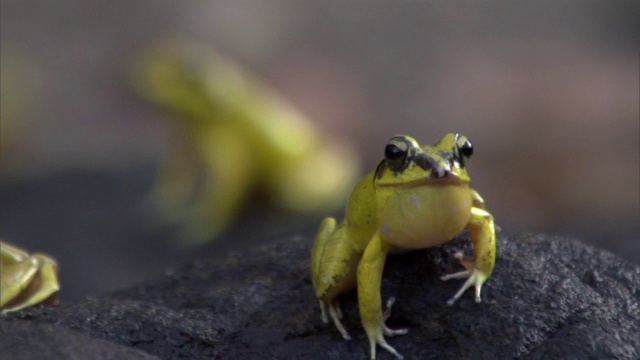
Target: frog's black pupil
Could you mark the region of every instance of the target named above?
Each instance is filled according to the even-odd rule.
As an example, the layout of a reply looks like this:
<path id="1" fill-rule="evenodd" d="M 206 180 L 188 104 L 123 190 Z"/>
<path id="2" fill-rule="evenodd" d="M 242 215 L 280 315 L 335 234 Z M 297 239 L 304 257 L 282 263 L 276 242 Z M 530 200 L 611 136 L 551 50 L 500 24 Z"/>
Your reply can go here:
<path id="1" fill-rule="evenodd" d="M 390 160 L 395 160 L 401 158 L 403 155 L 403 151 L 397 146 L 393 144 L 388 144 L 385 148 L 385 157 Z"/>
<path id="2" fill-rule="evenodd" d="M 462 155 L 468 158 L 469 157 L 473 154 L 473 148 L 470 142 L 468 141 L 466 141 L 462 147 L 461 150 Z"/>

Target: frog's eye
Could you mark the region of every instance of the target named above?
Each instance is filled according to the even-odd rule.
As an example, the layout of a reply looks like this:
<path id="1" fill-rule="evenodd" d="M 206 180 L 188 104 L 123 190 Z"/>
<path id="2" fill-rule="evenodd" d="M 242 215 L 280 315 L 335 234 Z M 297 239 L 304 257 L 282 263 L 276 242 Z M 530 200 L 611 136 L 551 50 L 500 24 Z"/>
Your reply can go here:
<path id="1" fill-rule="evenodd" d="M 470 141 L 466 137 L 462 135 L 458 135 L 456 138 L 457 157 L 462 167 L 466 166 L 469 159 L 473 153 L 473 147 Z"/>
<path id="2" fill-rule="evenodd" d="M 408 153 L 409 147 L 407 143 L 394 138 L 386 145 L 385 150 L 385 160 L 388 166 L 395 171 L 402 169 L 405 163 L 406 158 Z"/>

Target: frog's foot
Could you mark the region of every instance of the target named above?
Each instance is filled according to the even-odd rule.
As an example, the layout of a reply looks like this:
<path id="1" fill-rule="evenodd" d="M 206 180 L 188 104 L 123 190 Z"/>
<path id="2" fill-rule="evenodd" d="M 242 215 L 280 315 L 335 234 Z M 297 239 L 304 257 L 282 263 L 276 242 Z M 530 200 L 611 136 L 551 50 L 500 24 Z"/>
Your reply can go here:
<path id="1" fill-rule="evenodd" d="M 376 345 L 380 346 L 401 360 L 405 358 L 400 354 L 391 346 L 385 341 L 384 336 L 382 332 L 378 332 L 378 333 L 374 335 L 369 337 L 370 345 L 371 356 L 371 360 L 376 360 Z"/>
<path id="2" fill-rule="evenodd" d="M 450 306 L 454 304 L 456 300 L 460 298 L 469 287 L 474 286 L 475 290 L 475 299 L 476 303 L 481 302 L 481 287 L 488 277 L 480 270 L 475 267 L 475 258 L 465 257 L 460 253 L 457 253 L 453 256 L 460 260 L 461 263 L 467 270 L 442 276 L 440 280 L 460 279 L 467 278 L 467 280 L 460 289 L 447 303 Z"/>
<path id="3" fill-rule="evenodd" d="M 390 297 L 392 298 L 389 298 L 386 305 L 387 307 L 383 314 L 383 329 L 384 335 L 392 337 L 398 335 L 403 335 L 408 333 L 408 329 L 405 328 L 396 330 L 390 329 L 384 323 L 389 317 L 390 316 L 392 307 L 395 302 L 395 297 Z"/>
<path id="4" fill-rule="evenodd" d="M 367 330 L 367 334 L 370 342 L 371 359 L 376 359 L 376 345 L 380 346 L 391 353 L 399 359 L 403 359 L 403 356 L 398 353 L 394 348 L 387 343 L 384 337 L 387 336 L 392 337 L 398 335 L 403 335 L 407 333 L 409 329 L 391 329 L 386 326 L 385 322 L 390 315 L 391 309 L 396 299 L 392 297 L 387 302 L 387 308 L 383 314 L 383 318 L 381 322 L 381 326 L 373 330 Z"/>
<path id="5" fill-rule="evenodd" d="M 334 324 L 345 340 L 351 340 L 350 336 L 342 324 L 340 320 L 343 316 L 337 299 L 330 302 L 325 302 L 320 299 L 321 318 L 324 323 L 329 323 L 325 310 L 325 305 L 327 305 L 329 309 L 329 314 Z"/>

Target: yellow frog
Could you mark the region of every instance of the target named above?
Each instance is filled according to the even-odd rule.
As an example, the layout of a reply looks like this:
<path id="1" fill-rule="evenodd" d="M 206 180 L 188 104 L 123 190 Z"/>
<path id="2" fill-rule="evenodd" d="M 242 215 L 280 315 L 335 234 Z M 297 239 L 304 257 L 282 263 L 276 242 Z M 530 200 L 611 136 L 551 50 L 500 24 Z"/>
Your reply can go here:
<path id="1" fill-rule="evenodd" d="M 255 200 L 252 196 L 260 194 L 282 208 L 298 214 L 322 213 L 338 207 L 357 179 L 358 161 L 349 147 L 323 134 L 317 126 L 275 91 L 261 82 L 248 71 L 208 46 L 192 44 L 188 42 L 166 40 L 144 52 L 131 69 L 132 85 L 147 99 L 174 113 L 171 123 L 177 145 L 164 159 L 151 197 L 160 218 L 183 226 L 182 245 L 203 244 L 221 234 L 241 212 L 243 206 Z"/>
<path id="2" fill-rule="evenodd" d="M 380 291 L 382 274 L 387 253 L 393 248 L 410 249 L 430 248 L 445 243 L 467 228 L 473 241 L 474 256 L 470 258 L 455 254 L 467 270 L 444 276 L 442 280 L 468 278 L 460 290 L 447 302 L 450 306 L 471 286 L 475 286 L 475 301 L 479 303 L 482 285 L 490 276 L 494 267 L 496 251 L 496 233 L 492 215 L 486 211 L 482 197 L 469 186 L 470 179 L 465 167 L 473 151 L 470 141 L 464 135 L 448 133 L 437 144 L 421 146 L 411 137 L 402 135 L 394 136 L 385 147 L 385 157 L 375 170 L 364 177 L 353 190 L 347 205 L 345 218 L 339 226 L 334 218 L 326 218 L 321 224 L 314 244 L 312 258 L 312 277 L 316 295 L 319 300 L 323 322 L 328 322 L 325 305 L 334 324 L 346 340 L 351 339 L 340 321 L 342 315 L 336 297 L 357 285 L 360 315 L 370 343 L 371 359 L 376 359 L 376 343 L 401 359 L 401 355 L 385 341 L 385 337 L 407 333 L 407 329 L 393 330 L 386 327 L 385 322 L 389 310 L 383 314 Z"/>
<path id="3" fill-rule="evenodd" d="M 42 253 L 30 254 L 19 248 L 0 240 L 0 313 L 16 311 L 39 304 L 53 304 L 57 302 L 57 297 L 60 287 L 58 277 L 58 265 L 54 259 Z"/>

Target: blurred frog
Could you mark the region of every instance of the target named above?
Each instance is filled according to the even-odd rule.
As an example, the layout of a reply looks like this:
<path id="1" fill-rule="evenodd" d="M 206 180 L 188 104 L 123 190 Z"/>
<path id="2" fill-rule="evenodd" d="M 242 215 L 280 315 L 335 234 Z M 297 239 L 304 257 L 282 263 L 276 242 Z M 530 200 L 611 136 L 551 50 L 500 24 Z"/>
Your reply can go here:
<path id="1" fill-rule="evenodd" d="M 297 213 L 310 214 L 330 211 L 340 206 L 359 172 L 358 160 L 350 148 L 332 138 L 326 136 L 309 120 L 272 89 L 259 81 L 238 65 L 225 58 L 210 47 L 191 45 L 183 42 L 165 41 L 143 53 L 132 69 L 132 82 L 136 90 L 147 99 L 172 112 L 171 123 L 177 134 L 179 143 L 163 162 L 151 197 L 163 219 L 183 224 L 187 232 L 183 242 L 193 244 L 203 243 L 214 238 L 227 228 L 246 202 L 252 201 L 259 189 L 278 206 Z"/>
<path id="2" fill-rule="evenodd" d="M 15 311 L 42 303 L 49 304 L 57 302 L 57 295 L 60 289 L 58 277 L 58 267 L 54 259 L 44 254 L 29 254 L 24 250 L 4 242 L 0 242 L 0 309 L 1 313 Z"/>
<path id="3" fill-rule="evenodd" d="M 32 116 L 37 106 L 38 87 L 40 79 L 38 66 L 25 54 L 3 43 L 0 59 L 0 106 L 1 129 L 0 134 L 0 182 L 7 181 L 14 181 L 24 175 L 25 162 L 20 160 L 20 153 L 25 147 L 25 143 L 33 129 L 32 122 Z"/>

